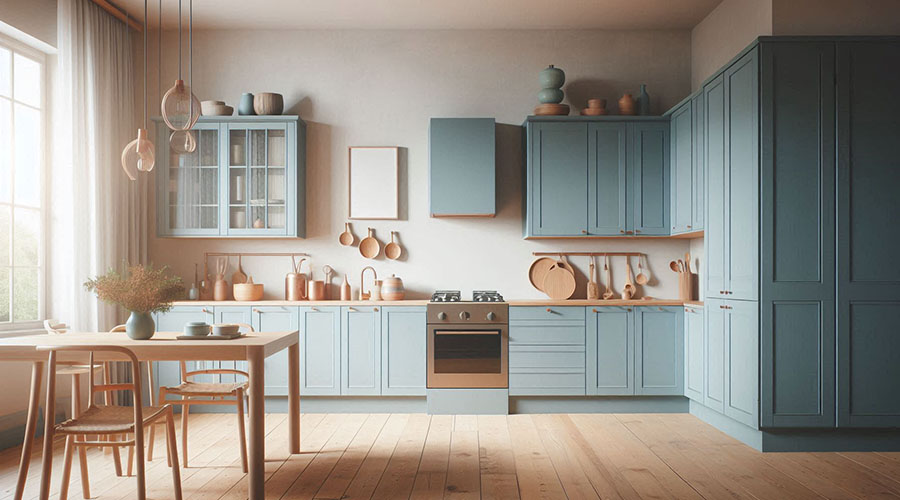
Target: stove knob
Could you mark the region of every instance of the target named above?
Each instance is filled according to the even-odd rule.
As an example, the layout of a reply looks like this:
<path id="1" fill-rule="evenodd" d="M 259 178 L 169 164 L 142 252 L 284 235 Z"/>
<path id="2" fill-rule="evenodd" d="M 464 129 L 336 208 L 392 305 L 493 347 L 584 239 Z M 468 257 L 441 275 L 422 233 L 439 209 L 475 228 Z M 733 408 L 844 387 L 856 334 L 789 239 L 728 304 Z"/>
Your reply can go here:
<path id="1" fill-rule="evenodd" d="M 437 318 L 440 320 L 445 320 L 447 317 L 446 313 L 442 311 L 437 313 Z"/>
<path id="2" fill-rule="evenodd" d="M 468 320 L 470 316 L 468 312 L 464 311 L 463 311 L 459 313 L 459 316 L 460 320 Z"/>
<path id="3" fill-rule="evenodd" d="M 496 314 L 493 312 L 488 312 L 486 316 L 486 318 L 488 321 L 492 321 L 496 319 Z"/>

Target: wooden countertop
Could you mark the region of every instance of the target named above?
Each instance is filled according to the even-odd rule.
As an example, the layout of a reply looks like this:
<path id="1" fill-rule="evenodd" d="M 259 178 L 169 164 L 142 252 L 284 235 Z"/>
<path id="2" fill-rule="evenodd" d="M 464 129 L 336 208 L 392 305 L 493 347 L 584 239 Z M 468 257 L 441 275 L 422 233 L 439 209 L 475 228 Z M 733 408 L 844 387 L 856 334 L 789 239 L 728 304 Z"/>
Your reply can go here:
<path id="1" fill-rule="evenodd" d="M 253 306 L 257 307 L 276 306 L 397 306 L 426 306 L 430 301 L 426 299 L 417 299 L 415 300 L 383 301 L 342 301 L 338 300 L 310 301 L 265 300 L 257 301 L 177 301 L 172 304 L 175 306 Z M 522 300 L 508 300 L 510 307 L 531 306 L 590 306 L 594 307 L 603 306 L 676 306 L 688 305 L 698 307 L 703 307 L 703 301 L 692 301 L 686 302 L 676 299 L 626 300 L 617 299 L 609 300 L 597 300 L 575 299 L 564 300 L 542 299 L 526 299 Z"/>

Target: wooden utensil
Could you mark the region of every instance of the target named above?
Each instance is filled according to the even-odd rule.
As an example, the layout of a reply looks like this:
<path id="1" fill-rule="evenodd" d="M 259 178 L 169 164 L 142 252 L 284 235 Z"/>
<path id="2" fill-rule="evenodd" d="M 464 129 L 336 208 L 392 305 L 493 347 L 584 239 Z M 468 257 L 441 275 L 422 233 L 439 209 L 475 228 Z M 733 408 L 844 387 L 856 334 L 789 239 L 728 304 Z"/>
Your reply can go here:
<path id="1" fill-rule="evenodd" d="M 402 247 L 397 243 L 394 240 L 395 231 L 391 231 L 391 238 L 390 242 L 385 247 L 384 252 L 387 259 L 393 260 L 397 260 L 402 254 Z"/>
<path id="2" fill-rule="evenodd" d="M 649 276 L 645 274 L 642 265 L 643 255 L 639 256 L 638 266 L 639 272 L 635 278 L 635 282 L 639 285 L 646 285 L 649 280 Z"/>
<path id="3" fill-rule="evenodd" d="M 217 259 L 216 274 L 216 280 L 214 286 L 213 299 L 216 301 L 223 301 L 228 300 L 229 293 L 228 292 L 228 285 L 225 280 L 225 276 L 227 269 L 228 262 L 227 257 L 221 257 Z"/>
<path id="4" fill-rule="evenodd" d="M 600 298 L 600 293 L 599 286 L 596 281 L 596 272 L 594 258 L 593 256 L 590 256 L 589 273 L 590 274 L 589 281 L 587 287 L 587 299 L 592 300 L 596 300 Z"/>
<path id="5" fill-rule="evenodd" d="M 339 239 L 340 244 L 344 246 L 352 246 L 355 241 L 355 237 L 350 230 L 350 223 L 345 221 L 345 230 L 340 234 Z"/>
<path id="6" fill-rule="evenodd" d="M 368 228 L 368 233 L 367 237 L 361 240 L 359 244 L 359 249 L 360 253 L 364 258 L 373 259 L 379 255 L 382 246 L 374 236 L 374 228 Z"/>
<path id="7" fill-rule="evenodd" d="M 569 263 L 566 256 L 563 254 L 559 254 L 559 261 L 557 261 L 557 266 L 561 267 L 569 272 L 574 276 L 574 269 Z"/>
<path id="8" fill-rule="evenodd" d="M 601 297 L 605 300 L 613 299 L 614 293 L 612 289 L 612 284 L 611 271 L 609 265 L 609 258 L 607 255 L 605 258 L 604 269 L 606 272 L 606 290 Z"/>
<path id="9" fill-rule="evenodd" d="M 264 287 L 263 284 L 254 284 L 251 275 L 245 283 L 233 283 L 233 292 L 235 300 L 242 301 L 257 301 L 262 299 L 264 291 Z"/>
<path id="10" fill-rule="evenodd" d="M 682 272 L 678 265 L 678 262 L 674 261 L 670 261 L 670 262 L 669 266 L 671 270 L 677 273 L 678 273 Z"/>
<path id="11" fill-rule="evenodd" d="M 238 284 L 247 283 L 247 275 L 243 272 L 242 267 L 242 257 L 243 256 L 239 255 L 239 261 L 237 270 L 233 273 L 232 278 L 232 284 Z"/>
<path id="12" fill-rule="evenodd" d="M 330 300 L 330 292 L 332 276 L 334 275 L 334 269 L 328 265 L 323 266 L 323 271 L 325 276 L 324 285 L 325 289 L 324 290 L 325 300 Z"/>
<path id="13" fill-rule="evenodd" d="M 680 259 L 678 259 L 678 262 L 679 272 L 685 272 L 685 267 L 684 262 Z"/>
<path id="14" fill-rule="evenodd" d="M 529 269 L 529 280 L 536 289 L 543 292 L 543 282 L 546 275 L 550 268 L 555 264 L 554 260 L 548 257 L 540 257 L 532 263 Z"/>
<path id="15" fill-rule="evenodd" d="M 562 267 L 555 264 L 548 270 L 542 285 L 544 291 L 551 299 L 558 300 L 564 300 L 570 298 L 574 292 L 576 287 L 576 283 L 573 273 Z"/>
<path id="16" fill-rule="evenodd" d="M 623 300 L 628 300 L 632 299 L 636 291 L 635 283 L 632 280 L 632 269 L 630 264 L 630 260 L 626 256 L 625 271 L 626 276 L 625 280 L 625 284 L 623 288 L 622 296 Z"/>
<path id="17" fill-rule="evenodd" d="M 685 272 L 689 274 L 691 274 L 690 267 L 690 255 L 689 253 L 685 253 L 685 262 L 684 260 L 685 266 Z"/>

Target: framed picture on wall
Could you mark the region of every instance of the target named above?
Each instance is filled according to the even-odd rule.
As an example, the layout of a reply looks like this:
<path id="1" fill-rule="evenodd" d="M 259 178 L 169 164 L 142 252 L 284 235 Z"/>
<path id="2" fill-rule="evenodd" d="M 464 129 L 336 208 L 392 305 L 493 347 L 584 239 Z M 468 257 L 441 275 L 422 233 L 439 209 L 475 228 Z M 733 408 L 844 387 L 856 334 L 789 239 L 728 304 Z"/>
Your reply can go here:
<path id="1" fill-rule="evenodd" d="M 399 147 L 349 147 L 349 219 L 399 219 Z"/>

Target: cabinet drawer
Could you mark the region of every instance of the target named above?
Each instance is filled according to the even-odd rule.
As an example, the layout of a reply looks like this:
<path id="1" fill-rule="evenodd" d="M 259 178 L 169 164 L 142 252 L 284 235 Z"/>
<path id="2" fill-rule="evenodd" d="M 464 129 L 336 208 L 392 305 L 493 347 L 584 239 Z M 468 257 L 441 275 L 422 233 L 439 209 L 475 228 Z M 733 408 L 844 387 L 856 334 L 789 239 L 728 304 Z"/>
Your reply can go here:
<path id="1" fill-rule="evenodd" d="M 555 396 L 585 396 L 585 376 L 584 372 L 576 373 L 542 372 L 516 373 L 511 370 L 509 377 L 509 396 L 516 396 L 548 395 Z"/>
<path id="2" fill-rule="evenodd" d="M 525 326 L 515 325 L 510 327 L 510 344 L 513 346 L 517 344 L 560 345 L 584 345 L 585 341 L 585 329 L 583 325 L 571 326 L 547 325 L 533 325 Z"/>
<path id="3" fill-rule="evenodd" d="M 546 321 L 562 320 L 579 321 L 584 322 L 585 316 L 583 307 L 568 306 L 558 307 L 537 306 L 535 307 L 510 307 L 509 310 L 510 321 L 533 321 L 537 320 Z"/>
<path id="4" fill-rule="evenodd" d="M 523 370 L 553 368 L 570 368 L 584 372 L 585 364 L 585 355 L 584 346 L 510 346 L 509 357 L 509 364 L 510 370 L 516 369 L 520 371 Z"/>

